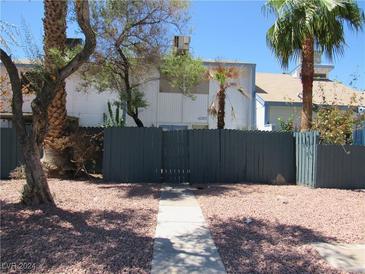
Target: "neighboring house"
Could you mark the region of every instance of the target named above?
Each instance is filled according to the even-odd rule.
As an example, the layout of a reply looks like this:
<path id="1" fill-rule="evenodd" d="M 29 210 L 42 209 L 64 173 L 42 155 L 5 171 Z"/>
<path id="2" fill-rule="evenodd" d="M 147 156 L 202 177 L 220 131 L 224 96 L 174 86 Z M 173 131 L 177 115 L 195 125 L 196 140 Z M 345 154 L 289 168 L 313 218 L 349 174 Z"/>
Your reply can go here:
<path id="1" fill-rule="evenodd" d="M 256 73 L 256 116 L 257 128 L 261 130 L 280 130 L 279 118 L 285 121 L 292 118 L 296 126 L 300 126 L 300 120 L 302 105 L 302 86 L 300 76 L 300 65 L 292 74 Z M 332 65 L 315 64 L 315 79 L 313 83 L 313 103 L 317 105 L 335 105 L 344 108 L 350 106 L 356 107 L 361 111 L 361 106 L 365 106 L 365 93 L 357 91 L 345 85 L 328 79 L 329 74 L 333 67 Z"/>
<path id="2" fill-rule="evenodd" d="M 154 79 L 142 85 L 139 89 L 144 92 L 149 107 L 140 110 L 139 114 L 142 121 L 146 127 L 161 127 L 166 129 L 193 128 L 216 128 L 216 118 L 208 115 L 208 107 L 213 100 L 218 89 L 218 83 L 213 80 L 205 80 L 196 87 L 193 93 L 195 99 L 185 96 L 170 86 L 168 82 L 164 79 L 160 79 L 159 71 L 153 68 L 148 78 Z M 238 62 L 218 61 L 228 66 L 234 66 L 239 68 L 240 74 L 237 80 L 237 86 L 228 89 L 226 103 L 226 114 L 225 121 L 227 129 L 251 129 L 255 127 L 255 64 L 251 64 Z M 67 100 L 67 112 L 71 119 L 78 119 L 79 125 L 90 127 L 102 126 L 103 122 L 103 113 L 107 113 L 107 102 L 116 100 L 118 97 L 115 91 L 98 92 L 95 88 L 89 88 L 87 92 L 79 91 L 80 87 L 80 77 L 76 72 L 66 80 Z M 1 127 L 11 127 L 10 105 L 0 113 L 1 123 Z M 23 111 L 26 113 L 31 113 L 30 103 L 34 96 L 28 95 L 24 97 Z M 16 64 L 20 70 L 24 71 L 30 68 L 31 64 L 24 63 Z M 218 62 L 212 61 L 205 61 L 204 64 L 207 68 L 216 66 Z M 126 126 L 135 126 L 133 120 L 127 115 Z M 234 90 L 240 87 L 250 96 L 245 96 L 236 90 Z M 4 68 L 1 64 L 1 75 L 6 73 Z"/>

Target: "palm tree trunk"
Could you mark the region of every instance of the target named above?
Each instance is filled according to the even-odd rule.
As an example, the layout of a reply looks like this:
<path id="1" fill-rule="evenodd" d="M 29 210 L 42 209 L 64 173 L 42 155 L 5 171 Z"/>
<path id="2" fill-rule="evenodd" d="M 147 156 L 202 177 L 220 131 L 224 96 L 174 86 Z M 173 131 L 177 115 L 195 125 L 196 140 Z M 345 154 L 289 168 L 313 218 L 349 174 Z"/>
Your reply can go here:
<path id="1" fill-rule="evenodd" d="M 67 117 L 66 102 L 66 97 L 65 82 L 63 82 L 56 94 L 56 95 L 48 109 L 49 124 L 47 134 L 44 143 L 44 156 L 42 160 L 50 171 L 52 171 L 51 175 L 58 175 L 62 174 L 65 167 L 69 166 L 68 158 L 65 152 L 62 148 L 64 141 L 61 137 L 64 137 L 64 131 Z M 62 54 L 66 47 L 66 28 L 67 0 L 61 0 L 57 1 L 51 0 L 45 0 L 44 3 L 45 16 L 44 21 L 44 41 L 45 63 L 46 70 L 51 71 L 57 69 L 55 66 L 50 54 L 50 49 L 58 49 Z"/>
<path id="2" fill-rule="evenodd" d="M 139 119 L 138 115 L 132 115 L 132 117 L 138 128 L 139 127 L 144 127 L 144 125 L 142 121 L 140 120 L 142 119 Z"/>
<path id="3" fill-rule="evenodd" d="M 303 44 L 302 53 L 302 60 L 301 77 L 303 90 L 302 95 L 303 93 L 303 104 L 301 116 L 301 131 L 309 131 L 312 126 L 312 106 L 313 88 L 314 66 L 314 45 L 313 38 L 307 38 Z"/>
<path id="4" fill-rule="evenodd" d="M 220 129 L 224 129 L 225 125 L 225 100 L 226 94 L 225 96 L 225 91 L 224 87 L 221 86 L 219 91 L 218 92 L 217 96 L 218 98 L 218 104 L 217 123 L 217 128 Z"/>

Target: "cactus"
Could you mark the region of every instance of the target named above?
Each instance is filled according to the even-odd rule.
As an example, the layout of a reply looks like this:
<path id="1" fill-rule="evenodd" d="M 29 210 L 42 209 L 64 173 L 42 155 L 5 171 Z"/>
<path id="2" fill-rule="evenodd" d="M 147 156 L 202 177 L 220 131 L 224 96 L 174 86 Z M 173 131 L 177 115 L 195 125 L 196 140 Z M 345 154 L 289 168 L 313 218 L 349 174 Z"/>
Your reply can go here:
<path id="1" fill-rule="evenodd" d="M 107 128 L 110 127 L 124 127 L 125 123 L 124 119 L 120 116 L 120 114 L 121 104 L 114 104 L 116 107 L 115 111 L 115 115 L 114 115 L 112 107 L 112 104 L 108 101 L 107 106 L 108 104 L 108 115 L 104 113 L 103 116 L 103 127 Z"/>

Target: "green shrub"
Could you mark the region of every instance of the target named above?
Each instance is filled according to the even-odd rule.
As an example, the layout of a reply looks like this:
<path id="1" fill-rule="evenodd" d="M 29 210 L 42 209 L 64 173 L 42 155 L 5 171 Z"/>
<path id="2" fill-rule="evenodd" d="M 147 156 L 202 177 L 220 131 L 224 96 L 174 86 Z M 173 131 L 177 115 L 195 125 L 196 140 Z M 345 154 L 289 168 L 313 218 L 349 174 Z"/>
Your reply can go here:
<path id="1" fill-rule="evenodd" d="M 357 114 L 350 106 L 346 110 L 342 110 L 338 107 L 334 106 L 330 106 L 326 107 L 320 107 L 314 120 L 312 129 L 320 132 L 320 139 L 322 143 L 331 144 L 351 144 L 353 140 L 352 139 L 352 134 L 353 130 L 365 120 L 365 116 Z"/>
<path id="2" fill-rule="evenodd" d="M 278 118 L 278 119 L 280 126 L 280 131 L 287 132 L 293 132 L 295 130 L 294 121 L 292 117 L 291 117 L 286 120 L 282 119 L 283 118 Z"/>

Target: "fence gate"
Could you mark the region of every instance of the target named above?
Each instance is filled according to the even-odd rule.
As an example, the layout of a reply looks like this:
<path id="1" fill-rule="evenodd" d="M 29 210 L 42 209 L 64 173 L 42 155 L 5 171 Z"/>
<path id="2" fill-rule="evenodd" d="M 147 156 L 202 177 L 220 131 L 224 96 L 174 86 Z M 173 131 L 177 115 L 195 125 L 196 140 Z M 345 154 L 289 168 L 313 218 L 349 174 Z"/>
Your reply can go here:
<path id="1" fill-rule="evenodd" d="M 189 146 L 188 131 L 184 130 L 177 130 L 175 131 L 166 131 L 162 132 L 162 178 L 163 182 L 172 183 L 176 183 L 189 182 L 190 173 L 189 166 Z"/>
<path id="2" fill-rule="evenodd" d="M 104 149 L 103 168 L 104 180 L 108 181 L 131 182 L 150 182 L 181 183 L 185 182 L 196 183 L 224 183 L 257 182 L 270 183 L 295 181 L 295 162 L 294 139 L 291 133 L 246 131 L 234 130 L 211 130 L 213 129 L 163 131 L 159 128 L 109 128 L 104 130 Z"/>

